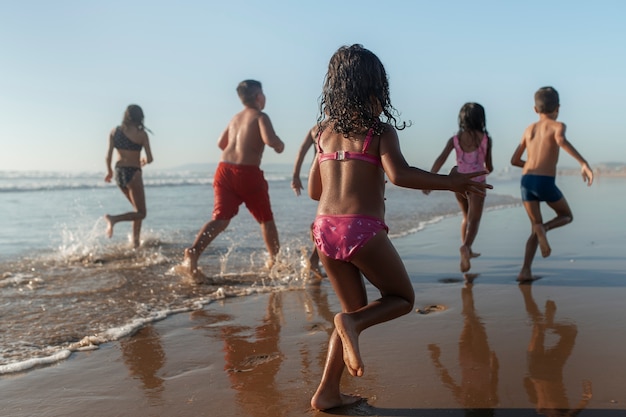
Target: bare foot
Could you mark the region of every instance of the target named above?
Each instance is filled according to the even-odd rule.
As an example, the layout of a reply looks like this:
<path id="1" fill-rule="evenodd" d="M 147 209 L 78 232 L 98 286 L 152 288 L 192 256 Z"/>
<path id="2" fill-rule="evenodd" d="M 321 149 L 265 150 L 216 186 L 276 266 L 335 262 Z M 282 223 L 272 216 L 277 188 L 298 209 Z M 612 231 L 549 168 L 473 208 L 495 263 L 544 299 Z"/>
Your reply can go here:
<path id="1" fill-rule="evenodd" d="M 114 224 L 111 219 L 110 215 L 106 214 L 104 217 L 105 220 L 107 224 L 106 235 L 109 238 L 111 238 L 113 234 L 113 228 Z"/>
<path id="2" fill-rule="evenodd" d="M 474 281 L 480 274 L 472 273 L 465 273 L 464 275 L 464 279 L 467 284 L 472 284 Z"/>
<path id="3" fill-rule="evenodd" d="M 275 258 L 270 256 L 265 263 L 265 269 L 270 270 L 273 268 L 276 262 Z"/>
<path id="4" fill-rule="evenodd" d="M 470 248 L 470 257 L 473 258 L 480 257 L 481 255 L 481 253 L 476 253 L 472 251 L 471 250 Z"/>
<path id="5" fill-rule="evenodd" d="M 551 249 L 546 236 L 546 232 L 545 228 L 543 224 L 534 224 L 533 227 L 533 231 L 537 237 L 543 258 L 550 256 L 551 252 Z"/>
<path id="6" fill-rule="evenodd" d="M 461 258 L 460 267 L 461 272 L 465 272 L 469 271 L 470 267 L 471 267 L 470 262 L 471 251 L 470 250 L 466 245 L 464 245 L 459 248 Z"/>
<path id="7" fill-rule="evenodd" d="M 314 275 L 314 277 L 320 280 L 321 280 L 326 276 L 322 270 L 321 269 L 319 265 L 315 266 L 311 266 L 309 267 L 310 271 L 310 273 Z"/>
<path id="8" fill-rule="evenodd" d="M 516 280 L 520 283 L 529 283 L 538 279 L 540 277 L 536 277 L 531 274 L 531 270 L 529 269 L 523 268 L 520 272 Z"/>
<path id="9" fill-rule="evenodd" d="M 344 362 L 349 372 L 353 376 L 362 376 L 364 372 L 364 365 L 360 356 L 358 341 L 358 337 L 359 335 L 355 328 L 352 320 L 348 314 L 344 313 L 337 313 L 334 318 L 334 322 L 337 332 L 341 339 L 343 347 L 343 356 Z"/>
<path id="10" fill-rule="evenodd" d="M 421 309 L 419 308 L 416 309 L 416 312 L 422 314 L 430 314 L 430 313 L 443 311 L 447 309 L 447 307 L 443 305 L 431 305 Z"/>
<path id="11" fill-rule="evenodd" d="M 197 260 L 198 262 L 198 255 L 195 249 L 191 248 L 186 248 L 184 251 L 184 263 L 188 263 L 189 268 L 188 271 L 190 275 L 194 276 L 198 271 Z"/>
<path id="12" fill-rule="evenodd" d="M 319 388 L 311 400 L 311 407 L 316 410 L 326 410 L 339 407 L 351 405 L 363 400 L 364 398 L 357 395 L 352 395 L 340 393 L 338 397 L 333 395 L 326 396 L 319 392 Z"/>

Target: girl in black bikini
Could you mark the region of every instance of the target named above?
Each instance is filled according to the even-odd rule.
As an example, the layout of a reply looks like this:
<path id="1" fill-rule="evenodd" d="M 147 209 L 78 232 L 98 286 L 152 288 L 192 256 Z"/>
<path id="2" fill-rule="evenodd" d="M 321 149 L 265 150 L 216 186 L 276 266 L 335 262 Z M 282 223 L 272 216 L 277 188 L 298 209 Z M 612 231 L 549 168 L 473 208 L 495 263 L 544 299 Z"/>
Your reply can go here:
<path id="1" fill-rule="evenodd" d="M 107 173 L 104 182 L 110 182 L 114 176 L 118 186 L 133 206 L 134 211 L 118 215 L 111 215 L 107 214 L 104 216 L 107 223 L 107 237 L 112 237 L 114 224 L 121 221 L 133 221 L 133 245 L 136 249 L 140 243 L 140 233 L 142 221 L 147 214 L 141 167 L 153 161 L 148 135 L 143 124 L 144 115 L 140 106 L 132 104 L 128 106 L 125 112 L 121 126 L 116 127 L 110 132 L 108 149 L 106 157 Z M 118 160 L 115 165 L 115 176 L 111 167 L 112 157 L 114 148 L 118 150 Z M 141 149 L 145 150 L 146 158 L 141 158 Z"/>

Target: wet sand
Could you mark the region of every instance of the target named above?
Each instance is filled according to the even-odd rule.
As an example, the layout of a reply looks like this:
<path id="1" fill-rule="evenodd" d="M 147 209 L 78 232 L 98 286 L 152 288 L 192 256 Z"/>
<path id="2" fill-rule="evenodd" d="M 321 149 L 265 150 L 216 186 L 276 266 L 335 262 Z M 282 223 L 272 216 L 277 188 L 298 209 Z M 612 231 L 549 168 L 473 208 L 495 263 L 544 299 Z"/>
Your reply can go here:
<path id="1" fill-rule="evenodd" d="M 479 275 L 468 285 L 459 271 L 458 218 L 449 218 L 418 233 L 394 241 L 409 270 L 416 293 L 416 311 L 397 320 L 366 330 L 361 336 L 360 347 L 366 374 L 360 378 L 344 375 L 343 391 L 361 395 L 368 400 L 348 408 L 318 412 L 310 409 L 309 401 L 321 376 L 327 340 L 339 305 L 327 281 L 298 290 L 260 294 L 212 302 L 200 311 L 178 314 L 139 330 L 134 336 L 101 346 L 98 350 L 74 353 L 66 362 L 0 378 L 1 415 L 12 416 L 287 416 L 511 416 L 562 415 L 603 416 L 626 416 L 626 327 L 624 259 L 612 240 L 590 239 L 585 219 L 548 237 L 554 250 L 548 259 L 537 255 L 534 272 L 542 277 L 530 286 L 516 283 L 528 227 L 520 207 L 485 213 L 474 250 L 483 254 L 473 259 L 471 272 Z"/>

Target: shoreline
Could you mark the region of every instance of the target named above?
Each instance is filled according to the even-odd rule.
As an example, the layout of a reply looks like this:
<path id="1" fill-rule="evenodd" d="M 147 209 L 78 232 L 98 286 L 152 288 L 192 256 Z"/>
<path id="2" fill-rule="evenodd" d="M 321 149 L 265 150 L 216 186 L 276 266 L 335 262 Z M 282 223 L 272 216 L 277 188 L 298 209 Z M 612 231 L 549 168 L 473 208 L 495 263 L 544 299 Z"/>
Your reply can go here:
<path id="1" fill-rule="evenodd" d="M 525 211 L 521 206 L 485 211 L 474 249 L 483 255 L 472 260 L 472 272 L 480 275 L 468 286 L 459 270 L 459 216 L 447 217 L 414 234 L 392 240 L 409 271 L 417 298 L 413 313 L 364 331 L 360 343 L 366 373 L 361 379 L 345 375 L 341 390 L 363 396 L 368 400 L 348 408 L 321 412 L 310 410 L 309 402 L 321 376 L 327 341 L 340 306 L 327 280 L 298 289 L 215 300 L 194 311 L 179 312 L 139 328 L 135 333 L 101 345 L 99 349 L 73 353 L 65 360 L 52 365 L 0 376 L 0 389 L 5 413 L 14 417 L 39 415 L 82 416 L 87 410 L 93 417 L 126 415 L 255 417 L 344 415 L 351 416 L 539 416 L 549 414 L 541 409 L 582 409 L 581 416 L 626 417 L 626 367 L 623 350 L 626 340 L 623 301 L 626 296 L 624 238 L 617 206 L 605 202 L 615 200 L 616 186 L 584 189 L 573 181 L 565 181 L 562 188 L 577 217 L 572 225 L 548 235 L 554 251 L 549 258 L 536 257 L 532 272 L 543 277 L 530 285 L 519 285 L 515 280 L 521 264 L 524 243 L 529 231 Z M 378 296 L 368 284 L 370 299 Z"/>

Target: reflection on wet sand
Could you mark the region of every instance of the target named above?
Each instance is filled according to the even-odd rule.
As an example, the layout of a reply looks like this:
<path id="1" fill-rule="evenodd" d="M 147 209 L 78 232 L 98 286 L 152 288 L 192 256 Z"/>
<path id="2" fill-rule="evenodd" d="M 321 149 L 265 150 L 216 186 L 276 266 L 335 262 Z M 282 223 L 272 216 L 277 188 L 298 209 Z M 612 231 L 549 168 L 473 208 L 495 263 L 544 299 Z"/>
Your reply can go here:
<path id="1" fill-rule="evenodd" d="M 563 380 L 563 369 L 574 348 L 577 335 L 577 326 L 573 323 L 555 321 L 556 303 L 550 299 L 546 301 L 545 309 L 542 314 L 532 296 L 532 284 L 523 284 L 519 286 L 523 297 L 526 311 L 532 323 L 532 332 L 527 351 L 528 373 L 523 382 L 529 399 L 535 405 L 538 412 L 547 416 L 576 416 L 586 407 L 592 396 L 592 387 L 590 381 L 582 381 L 583 394 L 580 401 L 574 408 L 570 408 L 569 402 Z M 545 339 L 547 330 L 558 336 L 557 342 L 551 347 L 546 346 Z"/>
<path id="2" fill-rule="evenodd" d="M 148 398 L 152 400 L 161 400 L 161 396 L 163 392 L 163 379 L 158 376 L 158 372 L 162 367 L 165 362 L 165 354 L 161 345 L 160 336 L 156 329 L 151 325 L 142 328 L 132 336 L 121 339 L 120 343 L 123 359 L 131 374 L 142 381 L 144 390 Z"/>
<path id="3" fill-rule="evenodd" d="M 211 336 L 224 341 L 224 371 L 227 372 L 231 387 L 235 392 L 237 405 L 241 410 L 240 415 L 252 416 L 259 415 L 283 416 L 289 405 L 281 403 L 285 397 L 284 392 L 292 388 L 285 386 L 284 377 L 292 371 L 281 369 L 285 356 L 280 347 L 282 328 L 291 317 L 284 317 L 283 310 L 284 293 L 279 291 L 268 294 L 268 303 L 265 315 L 252 324 L 236 322 L 233 317 L 206 309 L 194 312 L 191 316 L 193 320 L 203 322 L 202 326 L 211 330 Z M 334 314 L 330 311 L 326 293 L 319 285 L 313 285 L 298 294 L 305 315 L 309 320 L 315 317 L 322 318 L 321 322 L 310 322 L 306 331 L 312 333 L 320 331 L 332 332 L 332 321 Z M 320 368 L 325 358 L 323 350 L 316 344 L 313 349 L 305 343 L 301 345 L 299 351 L 302 369 L 298 378 L 305 378 L 313 373 L 307 371 L 313 365 Z"/>
<path id="4" fill-rule="evenodd" d="M 486 416 L 493 415 L 493 409 L 498 403 L 498 378 L 499 364 L 495 352 L 490 349 L 486 331 L 481 318 L 476 314 L 471 283 L 467 283 L 461 293 L 463 309 L 462 314 L 464 319 L 462 331 L 459 338 L 459 364 L 461 371 L 461 378 L 460 382 L 455 381 L 447 368 L 441 363 L 440 358 L 441 351 L 438 345 L 432 343 L 428 347 L 431 353 L 431 359 L 438 371 L 443 385 L 450 390 L 458 403 L 465 409 L 468 416 L 475 415 Z"/>

